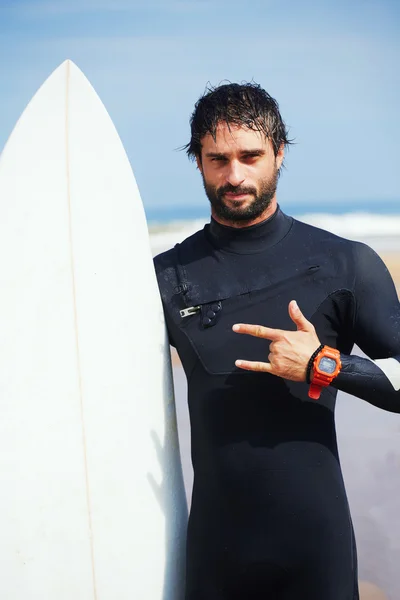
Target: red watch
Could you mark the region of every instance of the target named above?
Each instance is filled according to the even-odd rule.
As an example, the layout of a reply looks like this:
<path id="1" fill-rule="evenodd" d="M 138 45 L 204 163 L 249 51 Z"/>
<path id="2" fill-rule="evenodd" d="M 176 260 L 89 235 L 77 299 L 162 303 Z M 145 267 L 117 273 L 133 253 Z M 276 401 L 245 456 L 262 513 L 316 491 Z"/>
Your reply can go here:
<path id="1" fill-rule="evenodd" d="M 313 375 L 308 394 L 310 398 L 317 400 L 320 396 L 323 387 L 330 385 L 333 380 L 339 373 L 342 366 L 340 358 L 340 352 L 336 349 L 326 346 L 324 346 L 314 360 L 312 370 Z"/>

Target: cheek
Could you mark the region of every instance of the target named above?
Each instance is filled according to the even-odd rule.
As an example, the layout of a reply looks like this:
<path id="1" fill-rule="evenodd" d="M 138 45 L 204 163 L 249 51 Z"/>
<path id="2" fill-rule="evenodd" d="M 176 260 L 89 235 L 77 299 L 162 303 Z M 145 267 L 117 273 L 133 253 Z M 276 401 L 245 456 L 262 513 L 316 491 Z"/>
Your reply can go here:
<path id="1" fill-rule="evenodd" d="M 273 174 L 277 169 L 277 164 L 274 158 L 269 160 L 265 160 L 262 164 L 258 165 L 257 166 L 257 172 L 259 179 L 263 179 L 271 177 Z"/>
<path id="2" fill-rule="evenodd" d="M 223 181 L 224 177 L 223 169 L 212 166 L 204 166 L 203 171 L 203 178 L 208 185 L 216 186 L 218 187 L 221 183 Z"/>

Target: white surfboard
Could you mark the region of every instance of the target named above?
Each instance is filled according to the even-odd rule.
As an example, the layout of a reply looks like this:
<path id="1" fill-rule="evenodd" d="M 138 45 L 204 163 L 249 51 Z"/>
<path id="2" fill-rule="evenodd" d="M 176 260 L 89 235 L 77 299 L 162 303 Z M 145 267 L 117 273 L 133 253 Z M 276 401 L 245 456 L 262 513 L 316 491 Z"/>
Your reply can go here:
<path id="1" fill-rule="evenodd" d="M 179 453 L 169 354 L 161 304 L 153 268 L 144 211 L 131 167 L 110 117 L 88 81 L 73 63 L 67 60 L 51 75 L 31 101 L 12 133 L 0 159 L 0 500 L 0 598 L 11 600 L 177 600 L 182 598 L 185 536 L 187 513 Z"/>

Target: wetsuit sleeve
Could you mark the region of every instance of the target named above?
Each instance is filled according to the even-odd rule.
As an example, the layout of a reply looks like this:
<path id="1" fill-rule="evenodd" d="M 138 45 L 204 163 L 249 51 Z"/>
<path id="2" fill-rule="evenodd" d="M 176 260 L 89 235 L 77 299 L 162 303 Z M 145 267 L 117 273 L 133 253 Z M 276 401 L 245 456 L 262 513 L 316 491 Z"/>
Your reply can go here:
<path id="1" fill-rule="evenodd" d="M 176 348 L 176 344 L 173 333 L 174 328 L 173 323 L 169 316 L 168 312 L 166 309 L 170 302 L 170 299 L 173 293 L 173 288 L 176 284 L 175 277 L 175 271 L 172 260 L 172 251 L 167 251 L 167 252 L 157 255 L 153 260 L 158 284 L 163 307 L 166 326 L 169 344 Z"/>
<path id="2" fill-rule="evenodd" d="M 355 243 L 354 248 L 354 262 L 355 266 L 354 293 L 355 309 L 353 321 L 354 341 L 369 358 L 341 355 L 342 371 L 332 384 L 336 388 L 363 399 L 380 408 L 393 412 L 400 413 L 400 305 L 394 284 L 386 266 L 376 253 L 365 244 Z"/>

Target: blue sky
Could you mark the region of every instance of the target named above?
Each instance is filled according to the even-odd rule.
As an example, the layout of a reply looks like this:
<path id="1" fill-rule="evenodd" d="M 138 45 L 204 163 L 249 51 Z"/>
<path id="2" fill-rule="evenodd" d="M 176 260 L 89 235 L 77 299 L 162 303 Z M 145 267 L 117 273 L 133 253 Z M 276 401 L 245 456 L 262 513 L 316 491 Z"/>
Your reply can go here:
<path id="1" fill-rule="evenodd" d="M 2 148 L 17 119 L 31 97 L 51 71 L 68 57 L 78 64 L 95 87 L 114 121 L 130 158 L 146 207 L 180 205 L 187 207 L 207 204 L 199 175 L 184 153 L 175 150 L 188 141 L 190 116 L 195 102 L 209 82 L 256 80 L 278 100 L 284 119 L 297 143 L 289 151 L 287 166 L 278 186 L 280 203 L 314 203 L 319 206 L 337 201 L 356 208 L 368 202 L 390 202 L 400 206 L 400 3 L 395 0 L 276 1 L 262 0 L 83 0 L 0 0 L 0 144 Z"/>

